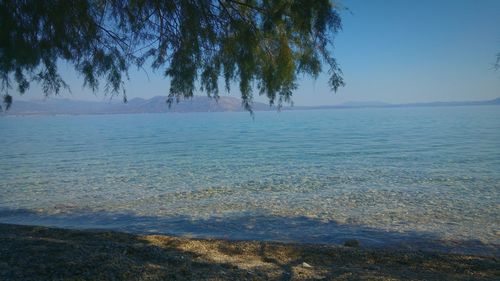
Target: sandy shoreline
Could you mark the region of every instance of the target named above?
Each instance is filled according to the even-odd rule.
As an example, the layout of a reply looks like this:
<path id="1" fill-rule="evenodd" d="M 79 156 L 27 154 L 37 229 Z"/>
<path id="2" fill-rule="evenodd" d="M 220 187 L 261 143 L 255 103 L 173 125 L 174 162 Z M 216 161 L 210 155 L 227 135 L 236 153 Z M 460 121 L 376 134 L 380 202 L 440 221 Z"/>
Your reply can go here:
<path id="1" fill-rule="evenodd" d="M 183 238 L 157 235 L 136 235 L 107 231 L 89 231 L 71 230 L 31 226 L 0 224 L 0 280 L 180 280 L 309 280 L 313 279 L 342 280 L 498 280 L 500 276 L 500 263 L 497 257 L 487 257 L 414 251 L 380 250 L 341 246 L 305 245 L 250 241 L 233 241 Z"/>

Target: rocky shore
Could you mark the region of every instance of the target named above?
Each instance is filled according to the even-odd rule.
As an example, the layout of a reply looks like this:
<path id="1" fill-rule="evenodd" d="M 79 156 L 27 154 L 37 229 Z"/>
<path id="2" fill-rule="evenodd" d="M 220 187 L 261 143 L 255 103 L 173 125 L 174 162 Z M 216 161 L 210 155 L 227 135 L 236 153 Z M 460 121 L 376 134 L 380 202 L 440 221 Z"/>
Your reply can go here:
<path id="1" fill-rule="evenodd" d="M 318 279 L 333 280 L 500 280 L 500 263 L 497 257 L 487 257 L 416 251 L 369 249 L 352 242 L 345 246 L 290 244 L 253 241 L 234 241 L 184 238 L 155 235 L 137 235 L 106 231 L 85 231 L 60 229 L 41 227 L 0 224 L 0 280 L 314 280 Z"/>

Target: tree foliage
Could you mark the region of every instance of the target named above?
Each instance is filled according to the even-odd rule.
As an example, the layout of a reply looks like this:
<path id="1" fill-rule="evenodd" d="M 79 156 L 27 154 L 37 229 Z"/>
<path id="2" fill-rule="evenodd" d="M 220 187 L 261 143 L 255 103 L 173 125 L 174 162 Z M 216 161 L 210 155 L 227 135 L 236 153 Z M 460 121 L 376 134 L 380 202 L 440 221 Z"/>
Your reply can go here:
<path id="1" fill-rule="evenodd" d="M 341 72 L 331 53 L 334 36 L 342 26 L 336 5 L 328 0 L 107 0 L 0 0 L 0 79 L 6 107 L 13 101 L 8 89 L 15 85 L 20 93 L 25 93 L 33 82 L 40 83 L 45 95 L 56 94 L 63 88 L 68 88 L 58 71 L 58 63 L 61 59 L 74 66 L 75 70 L 83 77 L 84 85 L 96 91 L 103 82 L 105 91 L 114 94 L 122 93 L 126 99 L 123 83 L 131 66 L 141 67 L 147 63 L 170 78 L 169 103 L 184 98 L 192 97 L 197 87 L 210 96 L 217 98 L 219 93 L 218 80 L 223 77 L 228 92 L 232 83 L 238 83 L 245 109 L 251 110 L 252 94 L 254 90 L 260 95 L 266 95 L 270 103 L 280 106 L 284 102 L 290 102 L 298 75 L 305 74 L 317 77 L 326 63 L 329 69 L 331 89 L 336 90 L 343 84 Z"/>
<path id="2" fill-rule="evenodd" d="M 495 56 L 497 56 L 496 61 L 494 65 L 495 70 L 499 70 L 500 68 L 500 52 Z"/>

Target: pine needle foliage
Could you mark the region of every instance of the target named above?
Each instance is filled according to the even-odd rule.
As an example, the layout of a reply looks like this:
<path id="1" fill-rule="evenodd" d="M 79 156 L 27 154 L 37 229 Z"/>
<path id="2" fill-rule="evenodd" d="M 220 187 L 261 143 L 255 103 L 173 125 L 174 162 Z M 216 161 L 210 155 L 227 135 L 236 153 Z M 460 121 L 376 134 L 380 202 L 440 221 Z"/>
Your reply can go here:
<path id="1" fill-rule="evenodd" d="M 293 92 L 297 87 L 297 76 L 304 74 L 317 78 L 326 64 L 330 75 L 329 86 L 335 91 L 344 84 L 341 71 L 332 55 L 334 35 L 341 29 L 341 20 L 337 6 L 329 0 L 121 0 L 0 0 L 0 80 L 6 109 L 13 101 L 9 92 L 14 86 L 21 94 L 26 92 L 32 83 L 39 83 L 46 95 L 58 94 L 61 90 L 68 87 L 59 73 L 58 64 L 62 60 L 73 66 L 83 79 L 83 84 L 96 92 L 104 83 L 104 91 L 113 95 L 122 94 L 125 101 L 124 81 L 128 78 L 128 71 L 132 66 L 143 67 L 147 63 L 170 79 L 168 103 L 192 97 L 197 90 L 217 99 L 219 93 L 219 81 L 224 81 L 226 90 L 230 91 L 231 85 L 238 85 L 244 107 L 251 112 L 253 93 L 267 96 L 270 104 L 280 106 L 284 103 L 290 103 Z"/>

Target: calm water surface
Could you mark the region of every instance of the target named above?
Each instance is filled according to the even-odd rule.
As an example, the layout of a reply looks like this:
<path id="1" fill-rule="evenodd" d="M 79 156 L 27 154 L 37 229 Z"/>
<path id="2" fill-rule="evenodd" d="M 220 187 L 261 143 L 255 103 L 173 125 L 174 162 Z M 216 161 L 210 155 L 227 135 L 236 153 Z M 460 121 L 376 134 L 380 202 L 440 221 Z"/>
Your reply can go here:
<path id="1" fill-rule="evenodd" d="M 284 241 L 335 243 L 354 237 L 369 245 L 385 245 L 393 243 L 423 247 L 433 241 L 444 241 L 453 247 L 498 249 L 500 240 L 500 106 L 495 106 L 461 107 L 359 109 L 277 112 L 257 112 L 254 120 L 246 113 L 215 113 L 73 116 L 3 116 L 0 120 L 0 222 L 48 225 L 78 228 L 107 228 L 131 231 L 237 239 L 264 239 Z"/>

